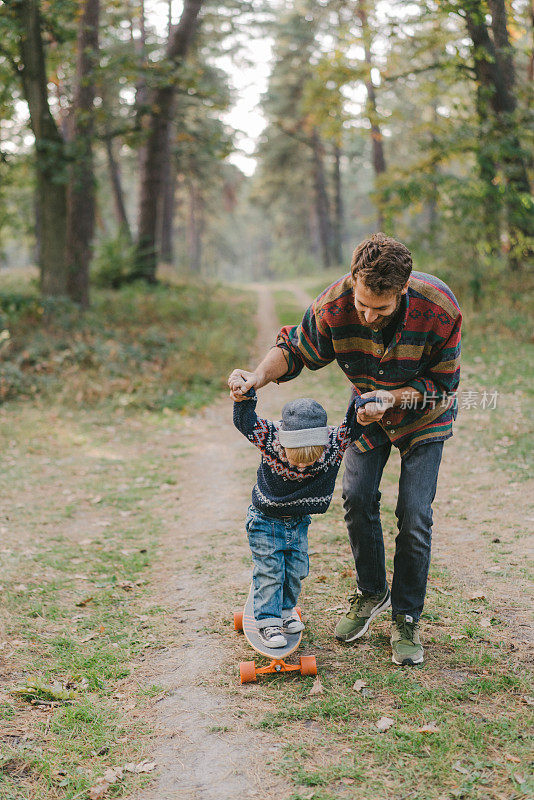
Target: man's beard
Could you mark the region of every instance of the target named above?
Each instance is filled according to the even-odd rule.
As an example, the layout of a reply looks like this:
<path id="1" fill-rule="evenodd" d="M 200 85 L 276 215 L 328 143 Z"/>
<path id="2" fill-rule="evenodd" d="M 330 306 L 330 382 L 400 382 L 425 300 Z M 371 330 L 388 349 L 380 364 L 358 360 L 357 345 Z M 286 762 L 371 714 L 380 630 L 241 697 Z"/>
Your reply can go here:
<path id="1" fill-rule="evenodd" d="M 396 305 L 393 312 L 387 316 L 375 321 L 371 323 L 366 322 L 364 315 L 356 309 L 357 314 L 360 324 L 366 327 L 378 330 L 385 328 L 393 319 L 398 314 L 402 299 L 402 294 L 398 294 Z"/>

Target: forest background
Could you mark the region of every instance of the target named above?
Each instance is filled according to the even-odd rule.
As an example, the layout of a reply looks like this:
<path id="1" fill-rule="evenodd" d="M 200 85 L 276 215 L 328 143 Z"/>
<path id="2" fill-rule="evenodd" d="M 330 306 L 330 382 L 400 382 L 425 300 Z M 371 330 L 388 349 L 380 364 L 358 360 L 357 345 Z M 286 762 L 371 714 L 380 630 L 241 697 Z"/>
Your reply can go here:
<path id="1" fill-rule="evenodd" d="M 531 188 L 533 75 L 532 4 L 527 0 L 485 0 L 369 3 L 364 0 L 283 1 L 154 3 L 132 2 L 33 2 L 18 0 L 0 3 L 0 155 L 0 251 L 3 266 L 38 263 L 43 296 L 67 296 L 84 307 L 90 304 L 90 264 L 97 282 L 114 286 L 140 278 L 153 283 L 158 259 L 174 266 L 177 274 L 232 280 L 305 274 L 346 263 L 356 243 L 377 228 L 404 241 L 424 263 L 442 266 L 444 279 L 455 273 L 468 283 L 475 300 L 487 285 L 507 272 L 525 270 L 532 251 L 534 216 Z M 255 45 L 272 44 L 271 72 L 259 105 L 266 124 L 256 144 L 254 174 L 245 174 L 235 163 L 243 133 L 230 127 L 227 112 L 236 102 L 234 74 L 245 71 Z M 168 13 L 167 32 L 161 15 Z"/>

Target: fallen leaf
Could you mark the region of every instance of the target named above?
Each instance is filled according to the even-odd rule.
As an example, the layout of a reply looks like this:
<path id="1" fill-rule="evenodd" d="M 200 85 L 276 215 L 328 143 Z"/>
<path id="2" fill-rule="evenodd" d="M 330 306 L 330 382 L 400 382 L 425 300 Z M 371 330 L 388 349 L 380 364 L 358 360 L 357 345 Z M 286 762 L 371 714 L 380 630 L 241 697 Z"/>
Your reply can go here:
<path id="1" fill-rule="evenodd" d="M 146 760 L 136 764 L 130 762 L 124 765 L 123 769 L 128 772 L 135 773 L 147 773 L 152 771 L 157 767 L 157 762 L 151 762 Z"/>
<path id="2" fill-rule="evenodd" d="M 105 796 L 110 786 L 109 782 L 104 781 L 90 788 L 88 796 L 90 800 L 102 800 Z"/>
<path id="3" fill-rule="evenodd" d="M 122 767 L 112 767 L 105 769 L 104 776 L 104 780 L 111 784 L 115 783 L 123 778 L 124 771 Z"/>
<path id="4" fill-rule="evenodd" d="M 388 730 L 395 722 L 395 720 L 384 716 L 380 718 L 376 724 L 376 727 L 382 732 Z"/>
<path id="5" fill-rule="evenodd" d="M 457 761 L 452 765 L 453 769 L 462 774 L 468 775 L 469 774 L 469 770 L 468 770 L 460 765 L 462 764 L 458 761 Z"/>
<path id="6" fill-rule="evenodd" d="M 481 627 L 487 628 L 491 627 L 491 619 L 486 617 L 485 619 L 484 617 L 480 619 L 480 623 L 479 623 Z"/>
<path id="7" fill-rule="evenodd" d="M 461 634 L 451 634 L 450 636 L 451 640 L 456 641 L 469 638 L 465 635 Z"/>
<path id="8" fill-rule="evenodd" d="M 434 587 L 435 591 L 439 592 L 441 594 L 448 596 L 452 596 L 453 594 L 453 593 L 440 588 L 441 587 Z"/>
<path id="9" fill-rule="evenodd" d="M 520 785 L 524 784 L 526 780 L 524 776 L 525 775 L 523 775 L 519 773 L 515 773 L 514 776 L 513 776 L 517 783 L 521 784 Z"/>
<path id="10" fill-rule="evenodd" d="M 90 498 L 90 502 L 95 505 L 101 502 L 102 500 L 102 496 L 99 495 L 92 498 Z"/>
<path id="11" fill-rule="evenodd" d="M 324 693 L 324 689 L 320 680 L 319 676 L 317 676 L 315 680 L 309 693 L 311 695 L 317 695 L 322 694 Z"/>
<path id="12" fill-rule="evenodd" d="M 84 607 L 92 601 L 93 601 L 94 597 L 90 596 L 76 603 L 77 608 L 78 607 Z"/>
<path id="13" fill-rule="evenodd" d="M 354 691 L 361 692 L 361 690 L 367 686 L 367 685 L 366 681 L 359 679 L 353 684 L 352 688 Z"/>
<path id="14" fill-rule="evenodd" d="M 521 763 L 521 759 L 506 753 L 505 754 L 505 759 L 511 762 L 517 763 Z"/>
<path id="15" fill-rule="evenodd" d="M 362 694 L 363 699 L 369 699 L 373 697 L 373 692 L 369 689 L 364 687 L 361 691 L 361 696 Z"/>
<path id="16" fill-rule="evenodd" d="M 341 783 L 348 785 L 354 784 L 355 780 L 350 778 L 344 777 L 346 778 L 341 778 Z"/>
<path id="17" fill-rule="evenodd" d="M 440 729 L 436 724 L 435 722 L 431 722 L 417 729 L 417 732 L 422 733 L 428 733 L 430 734 L 435 733 L 439 733 Z"/>
<path id="18" fill-rule="evenodd" d="M 473 593 L 468 598 L 472 601 L 480 600 L 484 600 L 487 598 L 486 597 L 483 591 L 480 590 Z"/>

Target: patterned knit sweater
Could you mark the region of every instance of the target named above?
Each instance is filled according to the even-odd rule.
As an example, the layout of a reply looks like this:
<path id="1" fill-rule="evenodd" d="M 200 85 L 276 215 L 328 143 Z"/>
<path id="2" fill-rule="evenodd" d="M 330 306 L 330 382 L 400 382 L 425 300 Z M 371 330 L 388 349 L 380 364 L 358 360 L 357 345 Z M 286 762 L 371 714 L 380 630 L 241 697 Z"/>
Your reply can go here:
<path id="1" fill-rule="evenodd" d="M 344 453 L 348 446 L 360 436 L 363 428 L 356 420 L 357 409 L 368 401 L 356 396 L 352 399 L 344 419 L 338 427 L 329 427 L 329 441 L 318 461 L 302 469 L 290 466 L 278 438 L 278 428 L 280 424 L 258 417 L 255 411 L 257 399 L 254 389 L 244 401 L 234 403 L 233 420 L 235 425 L 260 451 L 262 456 L 257 475 L 257 481 L 252 491 L 252 504 L 267 515 L 278 518 L 287 516 L 326 513 L 332 498 L 336 478 L 340 468 Z"/>

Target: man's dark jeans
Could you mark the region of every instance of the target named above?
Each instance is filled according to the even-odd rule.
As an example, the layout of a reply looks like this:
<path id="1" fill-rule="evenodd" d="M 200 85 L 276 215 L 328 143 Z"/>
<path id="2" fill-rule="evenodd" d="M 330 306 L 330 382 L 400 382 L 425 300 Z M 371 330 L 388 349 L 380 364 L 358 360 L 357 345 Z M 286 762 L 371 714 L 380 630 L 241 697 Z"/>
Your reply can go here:
<path id="1" fill-rule="evenodd" d="M 401 472 L 396 510 L 398 533 L 396 540 L 393 581 L 391 589 L 393 614 L 410 614 L 416 622 L 421 615 L 425 597 L 431 550 L 432 510 L 444 442 L 434 442 L 417 446 L 401 459 Z M 349 447 L 345 456 L 345 471 L 343 481 L 343 496 L 346 521 L 357 574 L 357 583 L 360 590 L 374 594 L 383 593 L 386 587 L 386 574 L 383 536 L 380 518 L 380 480 L 392 446 L 388 443 L 363 453 L 358 451 L 354 444 Z"/>

